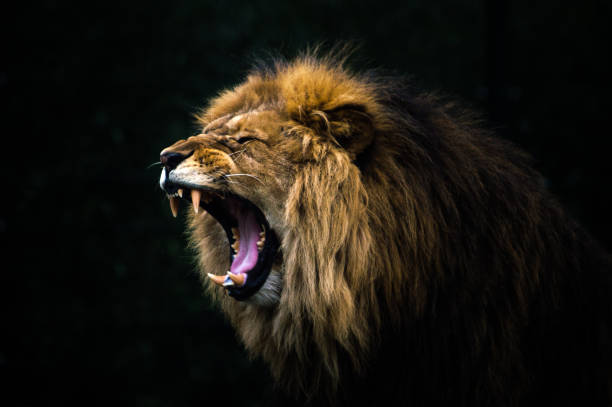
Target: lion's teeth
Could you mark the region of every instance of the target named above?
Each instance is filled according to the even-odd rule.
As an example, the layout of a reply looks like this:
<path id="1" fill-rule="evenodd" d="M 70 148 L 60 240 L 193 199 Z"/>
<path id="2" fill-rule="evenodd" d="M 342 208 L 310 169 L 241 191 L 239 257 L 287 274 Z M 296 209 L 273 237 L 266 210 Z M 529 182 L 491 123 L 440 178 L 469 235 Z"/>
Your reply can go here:
<path id="1" fill-rule="evenodd" d="M 179 207 L 179 199 L 175 197 L 169 197 L 171 212 L 172 210 L 173 217 L 177 218 Z"/>
<path id="2" fill-rule="evenodd" d="M 181 197 L 182 199 L 183 195 L 183 189 L 179 188 L 178 190 L 178 194 L 180 198 Z"/>
<path id="3" fill-rule="evenodd" d="M 236 285 L 234 281 L 230 279 L 229 275 L 229 271 L 227 275 L 226 275 L 222 285 L 225 287 L 228 287 Z"/>
<path id="4" fill-rule="evenodd" d="M 245 280 L 245 275 L 243 274 L 234 274 L 230 272 L 229 271 L 227 275 L 231 281 L 236 285 L 241 286 L 244 284 Z"/>
<path id="5" fill-rule="evenodd" d="M 191 191 L 191 195 L 193 207 L 196 214 L 199 212 L 199 208 L 201 196 L 201 191 L 195 189 Z"/>
<path id="6" fill-rule="evenodd" d="M 222 285 L 226 278 L 226 276 L 221 276 L 215 275 L 211 273 L 208 273 L 208 277 L 216 284 L 218 285 Z"/>
<path id="7" fill-rule="evenodd" d="M 234 253 L 237 253 L 239 249 L 240 241 L 240 236 L 239 229 L 237 228 L 233 228 L 231 229 L 232 233 L 234 242 L 231 246 L 234 251 Z"/>

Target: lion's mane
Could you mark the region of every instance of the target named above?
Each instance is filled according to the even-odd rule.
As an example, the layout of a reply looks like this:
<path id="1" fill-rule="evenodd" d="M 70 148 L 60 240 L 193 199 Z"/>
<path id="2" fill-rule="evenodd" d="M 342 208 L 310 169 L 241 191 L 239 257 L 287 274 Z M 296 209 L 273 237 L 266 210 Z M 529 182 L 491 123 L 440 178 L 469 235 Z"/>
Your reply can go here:
<path id="1" fill-rule="evenodd" d="M 422 405 L 510 405 L 575 400 L 602 402 L 606 397 L 606 375 L 609 370 L 609 324 L 610 267 L 606 255 L 567 215 L 546 190 L 541 178 L 521 151 L 483 130 L 474 116 L 439 97 L 416 92 L 403 81 L 370 73 L 351 74 L 337 58 L 305 56 L 291 63 L 280 62 L 252 71 L 244 83 L 218 96 L 199 117 L 203 125 L 230 112 L 273 106 L 287 120 L 283 128 L 287 135 L 299 139 L 285 155 L 292 157 L 290 173 L 275 175 L 288 192 L 282 222 L 283 287 L 279 305 L 271 309 L 243 303 L 213 291 L 251 355 L 263 358 L 282 387 L 295 396 L 302 395 L 316 403 L 323 400 L 375 402 L 381 395 Z M 192 219 L 192 239 L 197 248 L 208 226 Z M 211 253 L 199 253 L 204 271 L 210 266 Z"/>

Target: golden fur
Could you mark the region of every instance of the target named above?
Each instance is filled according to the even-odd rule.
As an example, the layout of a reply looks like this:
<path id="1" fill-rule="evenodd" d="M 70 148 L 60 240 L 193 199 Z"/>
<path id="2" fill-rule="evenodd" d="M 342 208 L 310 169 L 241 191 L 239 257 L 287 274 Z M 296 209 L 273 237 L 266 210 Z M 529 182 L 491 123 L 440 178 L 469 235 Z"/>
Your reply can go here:
<path id="1" fill-rule="evenodd" d="M 535 388 L 557 391 L 564 378 L 554 381 L 546 368 L 567 344 L 554 342 L 558 333 L 586 327 L 564 304 L 584 306 L 598 322 L 607 317 L 608 307 L 582 297 L 567 287 L 584 286 L 582 279 L 593 281 L 610 274 L 606 257 L 549 196 L 523 154 L 480 130 L 471 116 L 431 95 L 418 94 L 399 80 L 349 72 L 338 59 L 304 56 L 291 63 L 280 62 L 251 72 L 244 83 L 219 95 L 198 117 L 205 136 L 192 140 L 197 149 L 210 149 L 215 136 L 236 139 L 222 158 L 198 153 L 191 157 L 207 174 L 214 170 L 252 175 L 233 178 L 231 191 L 252 201 L 262 210 L 280 239 L 280 255 L 275 267 L 282 276 L 282 293 L 276 307 L 261 307 L 223 295 L 223 288 L 209 285 L 249 352 L 267 361 L 276 380 L 290 393 L 315 400 L 350 401 L 352 396 L 365 395 L 358 386 L 389 386 L 391 397 L 415 404 L 450 403 L 454 405 L 515 405 L 542 400 Z M 227 240 L 219 225 L 210 216 L 190 215 L 191 242 L 198 252 L 201 271 L 222 274 L 227 268 Z M 593 367 L 602 347 L 596 337 L 580 338 L 578 348 L 593 347 L 576 357 L 563 355 L 568 364 L 583 360 L 587 367 L 576 372 L 588 374 Z M 602 375 L 583 387 L 599 397 L 605 380 Z M 253 137 L 241 144 L 240 137 Z"/>

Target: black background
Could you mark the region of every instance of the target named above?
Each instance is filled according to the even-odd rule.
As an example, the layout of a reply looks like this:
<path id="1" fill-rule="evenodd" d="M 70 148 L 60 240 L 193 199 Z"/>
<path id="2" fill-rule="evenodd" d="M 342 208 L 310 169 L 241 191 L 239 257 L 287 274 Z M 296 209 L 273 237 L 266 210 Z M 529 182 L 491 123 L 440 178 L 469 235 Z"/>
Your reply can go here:
<path id="1" fill-rule="evenodd" d="M 1 213 L 3 322 L 0 328 L 0 403 L 9 406 L 67 405 L 196 406 L 217 398 L 226 406 L 263 406 L 273 390 L 267 370 L 260 361 L 250 362 L 231 329 L 203 294 L 185 238 L 183 220 L 171 218 L 168 203 L 157 186 L 160 167 L 152 166 L 164 146 L 195 133 L 192 114 L 222 88 L 240 83 L 254 58 L 271 52 L 291 56 L 310 45 L 350 40 L 361 46 L 350 64 L 357 69 L 382 67 L 410 77 L 422 88 L 441 90 L 482 112 L 497 133 L 528 150 L 559 200 L 609 249 L 612 245 L 609 141 L 610 1 L 499 0 L 405 1 L 400 3 L 351 1 L 216 1 L 26 2 L 1 12 L 3 46 L 0 73 L 2 109 L 2 209 Z"/>

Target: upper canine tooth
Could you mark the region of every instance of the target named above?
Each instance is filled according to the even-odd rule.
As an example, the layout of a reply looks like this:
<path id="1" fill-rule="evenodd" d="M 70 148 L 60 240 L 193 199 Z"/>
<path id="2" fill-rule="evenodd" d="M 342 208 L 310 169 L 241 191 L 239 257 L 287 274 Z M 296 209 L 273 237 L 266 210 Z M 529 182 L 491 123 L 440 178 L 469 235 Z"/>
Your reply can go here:
<path id="1" fill-rule="evenodd" d="M 191 195 L 193 207 L 196 214 L 199 212 L 199 208 L 201 196 L 201 191 L 193 189 L 192 191 L 191 189 Z"/>
<path id="2" fill-rule="evenodd" d="M 172 210 L 173 217 L 175 217 L 176 218 L 178 213 L 179 207 L 179 199 L 175 197 L 169 197 L 171 212 Z"/>
<path id="3" fill-rule="evenodd" d="M 178 190 L 178 194 L 180 198 L 181 197 L 182 199 L 183 195 L 183 189 L 179 188 Z"/>

